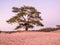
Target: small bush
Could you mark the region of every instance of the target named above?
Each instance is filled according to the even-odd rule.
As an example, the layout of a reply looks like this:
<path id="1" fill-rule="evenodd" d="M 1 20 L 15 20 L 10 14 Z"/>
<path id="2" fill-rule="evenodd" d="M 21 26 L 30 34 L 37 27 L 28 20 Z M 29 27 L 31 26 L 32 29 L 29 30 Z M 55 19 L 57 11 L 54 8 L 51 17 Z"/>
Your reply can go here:
<path id="1" fill-rule="evenodd" d="M 57 29 L 60 30 L 60 25 L 56 25 Z"/>
<path id="2" fill-rule="evenodd" d="M 46 28 L 40 29 L 41 32 L 47 32 L 56 31 L 57 29 L 58 28 L 53 28 L 50 27 Z"/>

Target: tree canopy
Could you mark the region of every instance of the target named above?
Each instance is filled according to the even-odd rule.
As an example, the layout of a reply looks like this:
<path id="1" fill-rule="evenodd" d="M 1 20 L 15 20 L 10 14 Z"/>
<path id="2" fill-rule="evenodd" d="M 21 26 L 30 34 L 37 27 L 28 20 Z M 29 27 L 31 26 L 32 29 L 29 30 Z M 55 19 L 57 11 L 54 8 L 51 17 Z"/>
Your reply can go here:
<path id="1" fill-rule="evenodd" d="M 33 8 L 35 7 L 29 6 L 25 6 L 18 8 L 19 7 L 15 7 L 11 8 L 14 9 L 11 11 L 17 14 L 8 20 L 6 21 L 9 23 L 17 23 L 18 24 L 15 29 L 18 29 L 24 27 L 27 32 L 28 28 L 33 28 L 34 26 L 35 25 L 40 26 L 44 26 L 41 22 L 42 19 L 40 14 L 42 13 L 36 10 L 38 9 Z"/>

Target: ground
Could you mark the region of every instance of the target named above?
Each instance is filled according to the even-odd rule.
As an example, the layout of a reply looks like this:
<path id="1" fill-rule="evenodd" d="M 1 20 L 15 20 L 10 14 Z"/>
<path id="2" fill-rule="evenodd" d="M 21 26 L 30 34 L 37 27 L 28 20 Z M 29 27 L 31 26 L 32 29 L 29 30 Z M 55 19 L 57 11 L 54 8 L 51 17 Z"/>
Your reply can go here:
<path id="1" fill-rule="evenodd" d="M 60 45 L 60 32 L 58 31 L 56 32 L 17 32 L 9 34 L 10 33 L 0 33 L 0 45 Z"/>

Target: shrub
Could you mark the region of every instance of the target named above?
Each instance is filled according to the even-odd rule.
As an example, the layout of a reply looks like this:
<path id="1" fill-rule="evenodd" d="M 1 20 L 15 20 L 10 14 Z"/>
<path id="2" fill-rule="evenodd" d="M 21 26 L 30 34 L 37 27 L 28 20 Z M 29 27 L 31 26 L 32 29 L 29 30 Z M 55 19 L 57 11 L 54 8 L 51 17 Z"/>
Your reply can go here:
<path id="1" fill-rule="evenodd" d="M 60 29 L 60 25 L 56 25 L 57 29 Z"/>
<path id="2" fill-rule="evenodd" d="M 58 28 L 53 28 L 50 27 L 46 28 L 40 29 L 41 32 L 47 32 L 56 31 L 57 29 Z"/>

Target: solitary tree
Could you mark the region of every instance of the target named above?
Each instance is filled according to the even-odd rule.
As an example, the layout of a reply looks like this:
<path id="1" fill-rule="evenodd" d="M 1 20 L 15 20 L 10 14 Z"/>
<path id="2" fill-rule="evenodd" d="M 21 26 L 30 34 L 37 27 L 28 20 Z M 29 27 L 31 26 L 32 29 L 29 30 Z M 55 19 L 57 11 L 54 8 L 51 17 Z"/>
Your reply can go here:
<path id="1" fill-rule="evenodd" d="M 17 14 L 8 20 L 6 21 L 9 23 L 17 23 L 18 24 L 15 29 L 18 29 L 24 27 L 27 32 L 28 28 L 33 28 L 35 26 L 33 25 L 42 26 L 44 25 L 41 23 L 41 19 L 42 20 L 40 15 L 38 15 L 42 13 L 40 12 L 38 12 L 34 7 L 28 6 L 24 6 L 20 8 L 15 7 L 11 8 L 14 9 L 11 11 Z"/>

